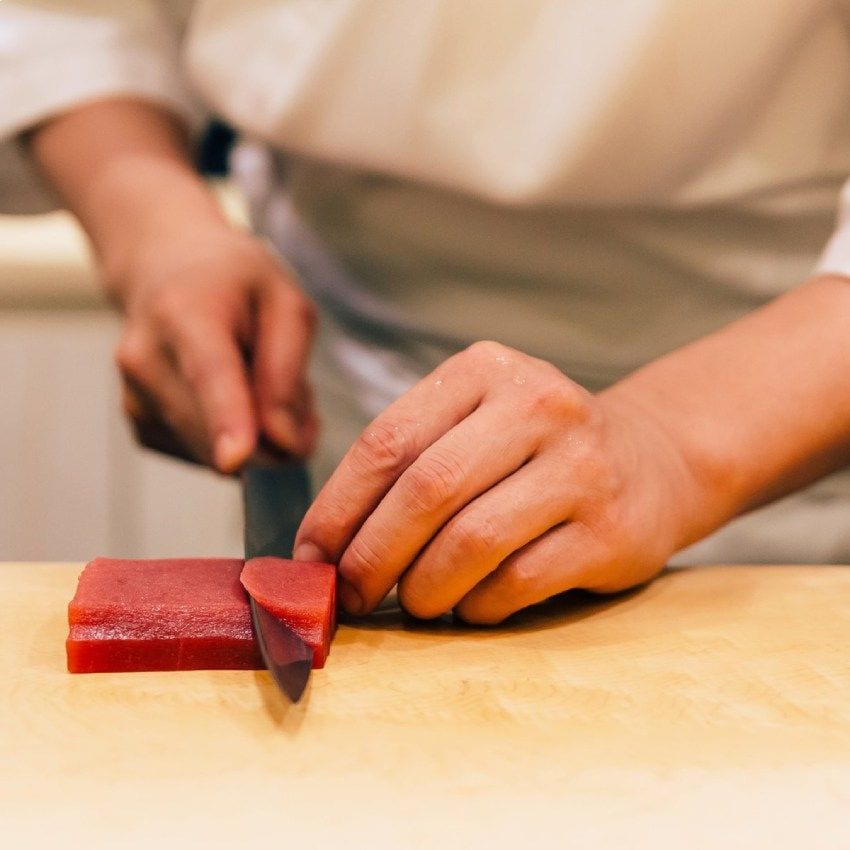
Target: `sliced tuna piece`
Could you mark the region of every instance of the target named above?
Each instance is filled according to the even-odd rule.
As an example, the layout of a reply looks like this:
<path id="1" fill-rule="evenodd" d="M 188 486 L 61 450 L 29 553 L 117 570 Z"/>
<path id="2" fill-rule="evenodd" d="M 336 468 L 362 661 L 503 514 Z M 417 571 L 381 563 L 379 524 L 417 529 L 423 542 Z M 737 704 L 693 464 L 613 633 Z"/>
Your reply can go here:
<path id="1" fill-rule="evenodd" d="M 259 557 L 247 561 L 241 575 L 242 584 L 257 602 L 295 631 L 314 652 L 313 668 L 324 667 L 336 623 L 336 568 L 326 563 L 299 562 L 273 557 Z"/>

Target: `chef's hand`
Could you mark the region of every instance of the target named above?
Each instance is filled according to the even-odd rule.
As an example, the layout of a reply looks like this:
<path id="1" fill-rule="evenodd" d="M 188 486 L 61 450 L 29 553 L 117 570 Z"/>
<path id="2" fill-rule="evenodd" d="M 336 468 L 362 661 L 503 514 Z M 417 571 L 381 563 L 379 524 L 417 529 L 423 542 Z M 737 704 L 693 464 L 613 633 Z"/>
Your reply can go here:
<path id="1" fill-rule="evenodd" d="M 254 453 L 260 439 L 277 450 L 303 455 L 311 451 L 318 426 L 305 374 L 314 321 L 312 305 L 260 242 L 223 222 L 192 226 L 185 223 L 173 236 L 157 231 L 155 240 L 134 245 L 134 254 L 124 265 L 124 278 L 110 281 L 110 290 L 122 293 L 122 306 L 126 319 L 115 355 L 124 383 L 124 406 L 141 441 L 150 447 L 212 465 L 224 473 L 236 470 Z"/>
<path id="2" fill-rule="evenodd" d="M 385 411 L 364 431 L 318 496 L 299 529 L 295 558 L 339 563 L 341 602 L 350 613 L 366 613 L 376 606 L 397 581 L 401 606 L 416 617 L 431 618 L 451 610 L 470 623 L 495 624 L 517 610 L 574 587 L 606 592 L 627 588 L 653 577 L 682 542 L 682 523 L 693 487 L 688 467 L 663 425 L 641 407 L 616 397 L 593 396 L 548 364 L 493 342 L 480 342 L 448 360 Z"/>
<path id="3" fill-rule="evenodd" d="M 279 452 L 307 455 L 315 438 L 316 422 L 305 374 L 313 323 L 313 308 L 280 265 L 258 241 L 230 225 L 208 187 L 192 167 L 186 130 L 168 110 L 154 102 L 120 96 L 85 102 L 33 128 L 27 140 L 45 176 L 82 223 L 93 246 L 107 291 L 123 310 L 126 321 L 116 355 L 124 382 L 124 407 L 133 420 L 139 438 L 149 446 L 233 472 L 260 446 Z"/>

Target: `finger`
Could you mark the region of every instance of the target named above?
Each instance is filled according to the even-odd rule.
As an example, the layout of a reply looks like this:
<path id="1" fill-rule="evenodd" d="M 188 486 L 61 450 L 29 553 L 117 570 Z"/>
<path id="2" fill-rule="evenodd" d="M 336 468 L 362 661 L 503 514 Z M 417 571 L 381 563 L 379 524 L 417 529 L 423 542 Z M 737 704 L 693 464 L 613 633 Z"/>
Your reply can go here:
<path id="1" fill-rule="evenodd" d="M 425 450 L 401 475 L 356 534 L 339 561 L 339 573 L 348 585 L 340 588 L 341 599 L 352 613 L 364 613 L 379 603 L 432 537 L 466 504 L 520 468 L 535 451 L 538 444 L 533 423 L 517 422 L 508 400 L 498 399 L 481 406 Z M 421 616 L 430 616 L 424 603 Z"/>
<path id="2" fill-rule="evenodd" d="M 266 287 L 262 294 L 257 317 L 256 339 L 254 345 L 253 375 L 259 419 L 266 435 L 281 448 L 302 456 L 311 449 L 315 434 L 316 418 L 312 408 L 312 397 L 306 379 L 308 361 L 315 324 L 315 311 L 308 299 L 295 288 L 283 282 L 278 282 Z"/>
<path id="3" fill-rule="evenodd" d="M 252 454 L 257 440 L 255 419 L 245 363 L 233 331 L 220 323 L 196 317 L 183 323 L 169 342 L 172 353 L 186 387 L 196 401 L 214 464 L 219 471 L 227 473 L 238 469 Z"/>
<path id="4" fill-rule="evenodd" d="M 457 358 L 451 358 L 390 406 L 365 429 L 346 454 L 309 509 L 296 536 L 296 558 L 303 560 L 322 560 L 337 563 L 363 521 L 375 508 L 393 484 L 421 453 L 470 414 L 481 402 L 485 392 L 479 383 L 469 380 Z"/>
<path id="5" fill-rule="evenodd" d="M 137 442 L 150 449 L 197 464 L 199 460 L 193 453 L 175 434 L 167 424 L 159 418 L 155 411 L 143 401 L 140 393 L 134 390 L 125 382 L 123 394 L 123 408 L 129 419 Z"/>
<path id="6" fill-rule="evenodd" d="M 154 414 L 146 400 L 140 388 L 133 385 L 129 378 L 124 377 L 122 380 L 122 409 L 125 415 L 135 422 L 143 422 L 154 418 Z"/>
<path id="7" fill-rule="evenodd" d="M 207 462 L 209 458 L 204 456 L 206 442 L 197 409 L 169 358 L 160 346 L 156 345 L 146 333 L 130 330 L 122 338 L 116 351 L 116 360 L 121 373 L 124 390 L 122 399 L 125 413 L 130 417 L 139 442 L 150 448 L 197 462 Z"/>
<path id="8" fill-rule="evenodd" d="M 515 612 L 570 589 L 586 587 L 597 579 L 611 556 L 606 547 L 583 523 L 573 522 L 555 527 L 512 554 L 459 601 L 454 610 L 460 618 L 470 623 L 485 625 L 497 624 Z"/>
<path id="9" fill-rule="evenodd" d="M 532 460 L 469 503 L 450 520 L 431 541 L 399 581 L 399 600 L 407 612 L 424 619 L 435 617 L 452 609 L 477 585 L 513 553 L 569 518 L 581 495 L 575 484 L 565 480 L 564 471 L 539 457 Z"/>

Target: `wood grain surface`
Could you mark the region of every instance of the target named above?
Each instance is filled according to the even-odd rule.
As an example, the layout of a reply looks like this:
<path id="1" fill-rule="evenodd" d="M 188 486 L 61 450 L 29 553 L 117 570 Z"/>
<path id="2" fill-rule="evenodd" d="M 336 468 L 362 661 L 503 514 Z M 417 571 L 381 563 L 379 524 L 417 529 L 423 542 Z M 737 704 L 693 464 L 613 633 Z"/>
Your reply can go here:
<path id="1" fill-rule="evenodd" d="M 10 564 L 0 566 L 0 759 L 0 827 L 4 847 L 123 848 L 558 848 L 850 848 L 850 567 L 717 567 L 670 571 L 644 589 L 612 599 L 569 594 L 492 631 L 407 622 L 394 608 L 340 627 L 326 668 L 314 672 L 306 697 L 297 707 L 283 706 L 265 671 L 70 675 L 65 670 L 66 611 L 80 565 Z"/>

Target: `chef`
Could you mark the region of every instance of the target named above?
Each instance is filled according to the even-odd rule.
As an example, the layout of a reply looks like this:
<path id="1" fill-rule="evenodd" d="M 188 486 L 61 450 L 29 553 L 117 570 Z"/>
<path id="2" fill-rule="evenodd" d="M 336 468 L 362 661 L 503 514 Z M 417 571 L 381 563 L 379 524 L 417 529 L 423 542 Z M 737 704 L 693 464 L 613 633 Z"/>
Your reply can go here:
<path id="1" fill-rule="evenodd" d="M 296 557 L 339 563 L 342 604 L 353 613 L 368 613 L 397 582 L 402 605 L 417 617 L 452 611 L 472 623 L 492 623 L 563 590 L 617 591 L 648 580 L 670 561 L 850 562 L 850 432 L 850 199 L 840 194 L 850 169 L 850 44 L 846 4 L 795 0 L 764 2 L 452 0 L 314 0 L 170 3 L 147 0 L 7 1 L 0 4 L 0 91 L 4 175 L 39 180 L 43 204 L 57 198 L 79 217 L 94 247 L 105 285 L 125 316 L 117 353 L 126 409 L 143 441 L 233 473 L 261 447 L 312 456 L 324 485 L 299 530 Z M 230 121 L 244 140 L 233 165 L 249 197 L 257 237 L 229 225 L 191 164 L 189 139 L 210 110 Z"/>

